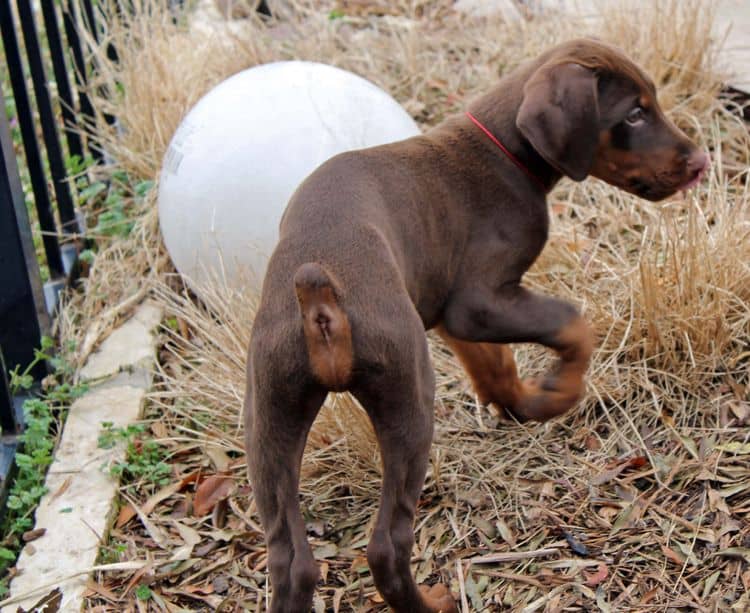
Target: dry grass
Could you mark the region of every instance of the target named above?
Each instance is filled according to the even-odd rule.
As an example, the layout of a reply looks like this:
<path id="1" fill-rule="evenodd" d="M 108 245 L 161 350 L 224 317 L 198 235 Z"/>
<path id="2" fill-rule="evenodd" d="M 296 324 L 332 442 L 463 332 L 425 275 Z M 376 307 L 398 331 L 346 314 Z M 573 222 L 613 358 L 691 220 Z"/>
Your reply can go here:
<path id="1" fill-rule="evenodd" d="M 582 184 L 562 183 L 549 198 L 554 219 L 551 241 L 527 279 L 530 285 L 578 303 L 595 327 L 601 343 L 589 375 L 589 393 L 576 412 L 549 424 L 521 426 L 503 421 L 492 411 L 477 405 L 455 360 L 435 341 L 431 348 L 438 379 L 437 430 L 418 518 L 414 566 L 420 580 L 447 579 L 468 610 L 750 610 L 750 446 L 746 430 L 750 419 L 750 199 L 747 168 L 750 152 L 747 127 L 716 100 L 722 76 L 716 72 L 711 3 L 697 0 L 623 3 L 600 27 L 557 16 L 515 24 L 458 18 L 447 1 L 338 2 L 348 18 L 329 20 L 334 3 L 296 4 L 296 12 L 268 26 L 254 20 L 231 21 L 218 36 L 191 29 L 144 0 L 128 24 L 113 19 L 108 34 L 119 50 L 120 64 L 112 65 L 99 53 L 99 83 L 124 93 L 98 105 L 119 119 L 119 132 L 99 123 L 95 130 L 119 166 L 140 178 L 155 178 L 170 135 L 191 105 L 215 83 L 240 69 L 268 60 L 298 58 L 327 61 L 367 77 L 392 93 L 424 126 L 436 123 L 521 60 L 558 41 L 588 31 L 622 46 L 655 78 L 663 105 L 681 126 L 712 152 L 714 166 L 708 181 L 688 195 L 654 206 L 592 179 Z M 167 271 L 152 212 L 145 212 L 134 239 L 107 248 L 90 277 L 88 291 L 70 306 L 64 332 L 89 346 L 130 306 L 131 295 L 151 291 L 170 313 L 161 354 L 160 383 L 149 409 L 154 432 L 169 450 L 176 481 L 196 472 L 231 471 L 240 486 L 209 518 L 192 516 L 190 484 L 156 504 L 144 523 L 136 519 L 114 529 L 112 538 L 127 544 L 126 558 L 151 561 L 140 574 L 100 574 L 88 605 L 99 610 L 156 609 L 261 610 L 267 591 L 264 548 L 244 474 L 240 410 L 244 387 L 244 357 L 256 298 L 209 286 L 198 303 Z M 346 396 L 325 407 L 312 432 L 305 457 L 302 494 L 312 542 L 327 579 L 318 591 L 316 610 L 381 610 L 362 556 L 379 491 L 379 459 L 368 422 Z M 548 359 L 538 348 L 522 346 L 515 351 L 523 373 L 539 371 Z M 141 580 L 150 583 L 154 596 L 147 605 L 135 602 L 132 586 Z M 138 503 L 142 505 L 153 491 L 143 486 Z"/>

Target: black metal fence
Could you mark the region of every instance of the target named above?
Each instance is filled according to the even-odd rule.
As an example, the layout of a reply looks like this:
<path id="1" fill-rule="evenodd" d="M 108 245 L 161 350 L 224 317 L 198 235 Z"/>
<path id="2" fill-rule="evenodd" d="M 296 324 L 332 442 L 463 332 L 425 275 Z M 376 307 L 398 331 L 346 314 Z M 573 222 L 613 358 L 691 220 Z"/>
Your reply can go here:
<path id="1" fill-rule="evenodd" d="M 93 143 L 81 137 L 81 122 L 93 123 L 93 110 L 86 92 L 87 68 L 80 35 L 84 30 L 96 34 L 95 11 L 90 0 L 41 0 L 38 6 L 33 0 L 0 0 L 0 30 L 3 47 L 2 78 L 0 82 L 0 97 L 4 104 L 0 117 L 0 363 L 0 491 L 4 490 L 17 444 L 17 436 L 23 428 L 19 398 L 14 398 L 8 379 L 8 372 L 17 367 L 22 371 L 32 364 L 42 336 L 48 333 L 60 290 L 68 283 L 77 258 L 82 236 L 81 219 L 76 209 L 74 188 L 67 175 L 66 161 L 78 159 L 80 164 L 88 154 L 98 159 L 101 155 Z M 41 360 L 29 372 L 38 382 L 46 373 L 46 364 Z M 38 231 L 32 233 L 31 216 Z"/>

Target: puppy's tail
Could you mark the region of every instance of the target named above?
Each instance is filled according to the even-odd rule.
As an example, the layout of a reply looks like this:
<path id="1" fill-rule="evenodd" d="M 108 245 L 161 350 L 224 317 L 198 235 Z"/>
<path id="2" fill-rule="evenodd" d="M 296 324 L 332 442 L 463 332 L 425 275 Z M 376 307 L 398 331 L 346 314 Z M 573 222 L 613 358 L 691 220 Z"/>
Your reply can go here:
<path id="1" fill-rule="evenodd" d="M 338 301 L 338 285 L 334 277 L 321 264 L 309 262 L 299 267 L 294 276 L 295 289 L 303 321 L 303 327 L 310 364 L 313 375 L 324 387 L 334 391 L 343 391 L 351 379 L 353 360 L 353 351 L 350 321 Z"/>

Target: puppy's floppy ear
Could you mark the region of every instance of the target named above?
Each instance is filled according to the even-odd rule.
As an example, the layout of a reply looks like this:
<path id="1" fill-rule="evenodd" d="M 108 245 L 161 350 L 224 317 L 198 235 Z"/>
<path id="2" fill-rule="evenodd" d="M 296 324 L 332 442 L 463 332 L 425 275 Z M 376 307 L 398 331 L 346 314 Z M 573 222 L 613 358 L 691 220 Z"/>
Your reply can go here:
<path id="1" fill-rule="evenodd" d="M 599 134 L 599 115 L 597 95 L 597 80 L 593 70 L 574 63 L 545 64 L 535 71 L 525 85 L 523 100 L 516 118 L 516 125 L 523 135 L 546 161 L 566 175 L 577 181 L 583 180 L 589 173 L 598 144 Z"/>

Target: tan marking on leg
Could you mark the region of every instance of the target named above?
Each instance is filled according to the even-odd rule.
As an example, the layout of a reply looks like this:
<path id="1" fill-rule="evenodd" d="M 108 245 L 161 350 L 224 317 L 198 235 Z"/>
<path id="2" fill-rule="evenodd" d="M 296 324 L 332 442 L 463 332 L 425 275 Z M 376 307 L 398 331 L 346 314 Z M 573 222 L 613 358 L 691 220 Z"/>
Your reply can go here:
<path id="1" fill-rule="evenodd" d="M 511 408 L 517 404 L 523 392 L 522 383 L 518 376 L 514 356 L 509 346 L 501 344 L 469 342 L 458 339 L 447 333 L 441 326 L 435 329 L 459 360 L 472 382 L 472 386 L 481 404 L 488 404 L 492 403 L 502 408 Z"/>

